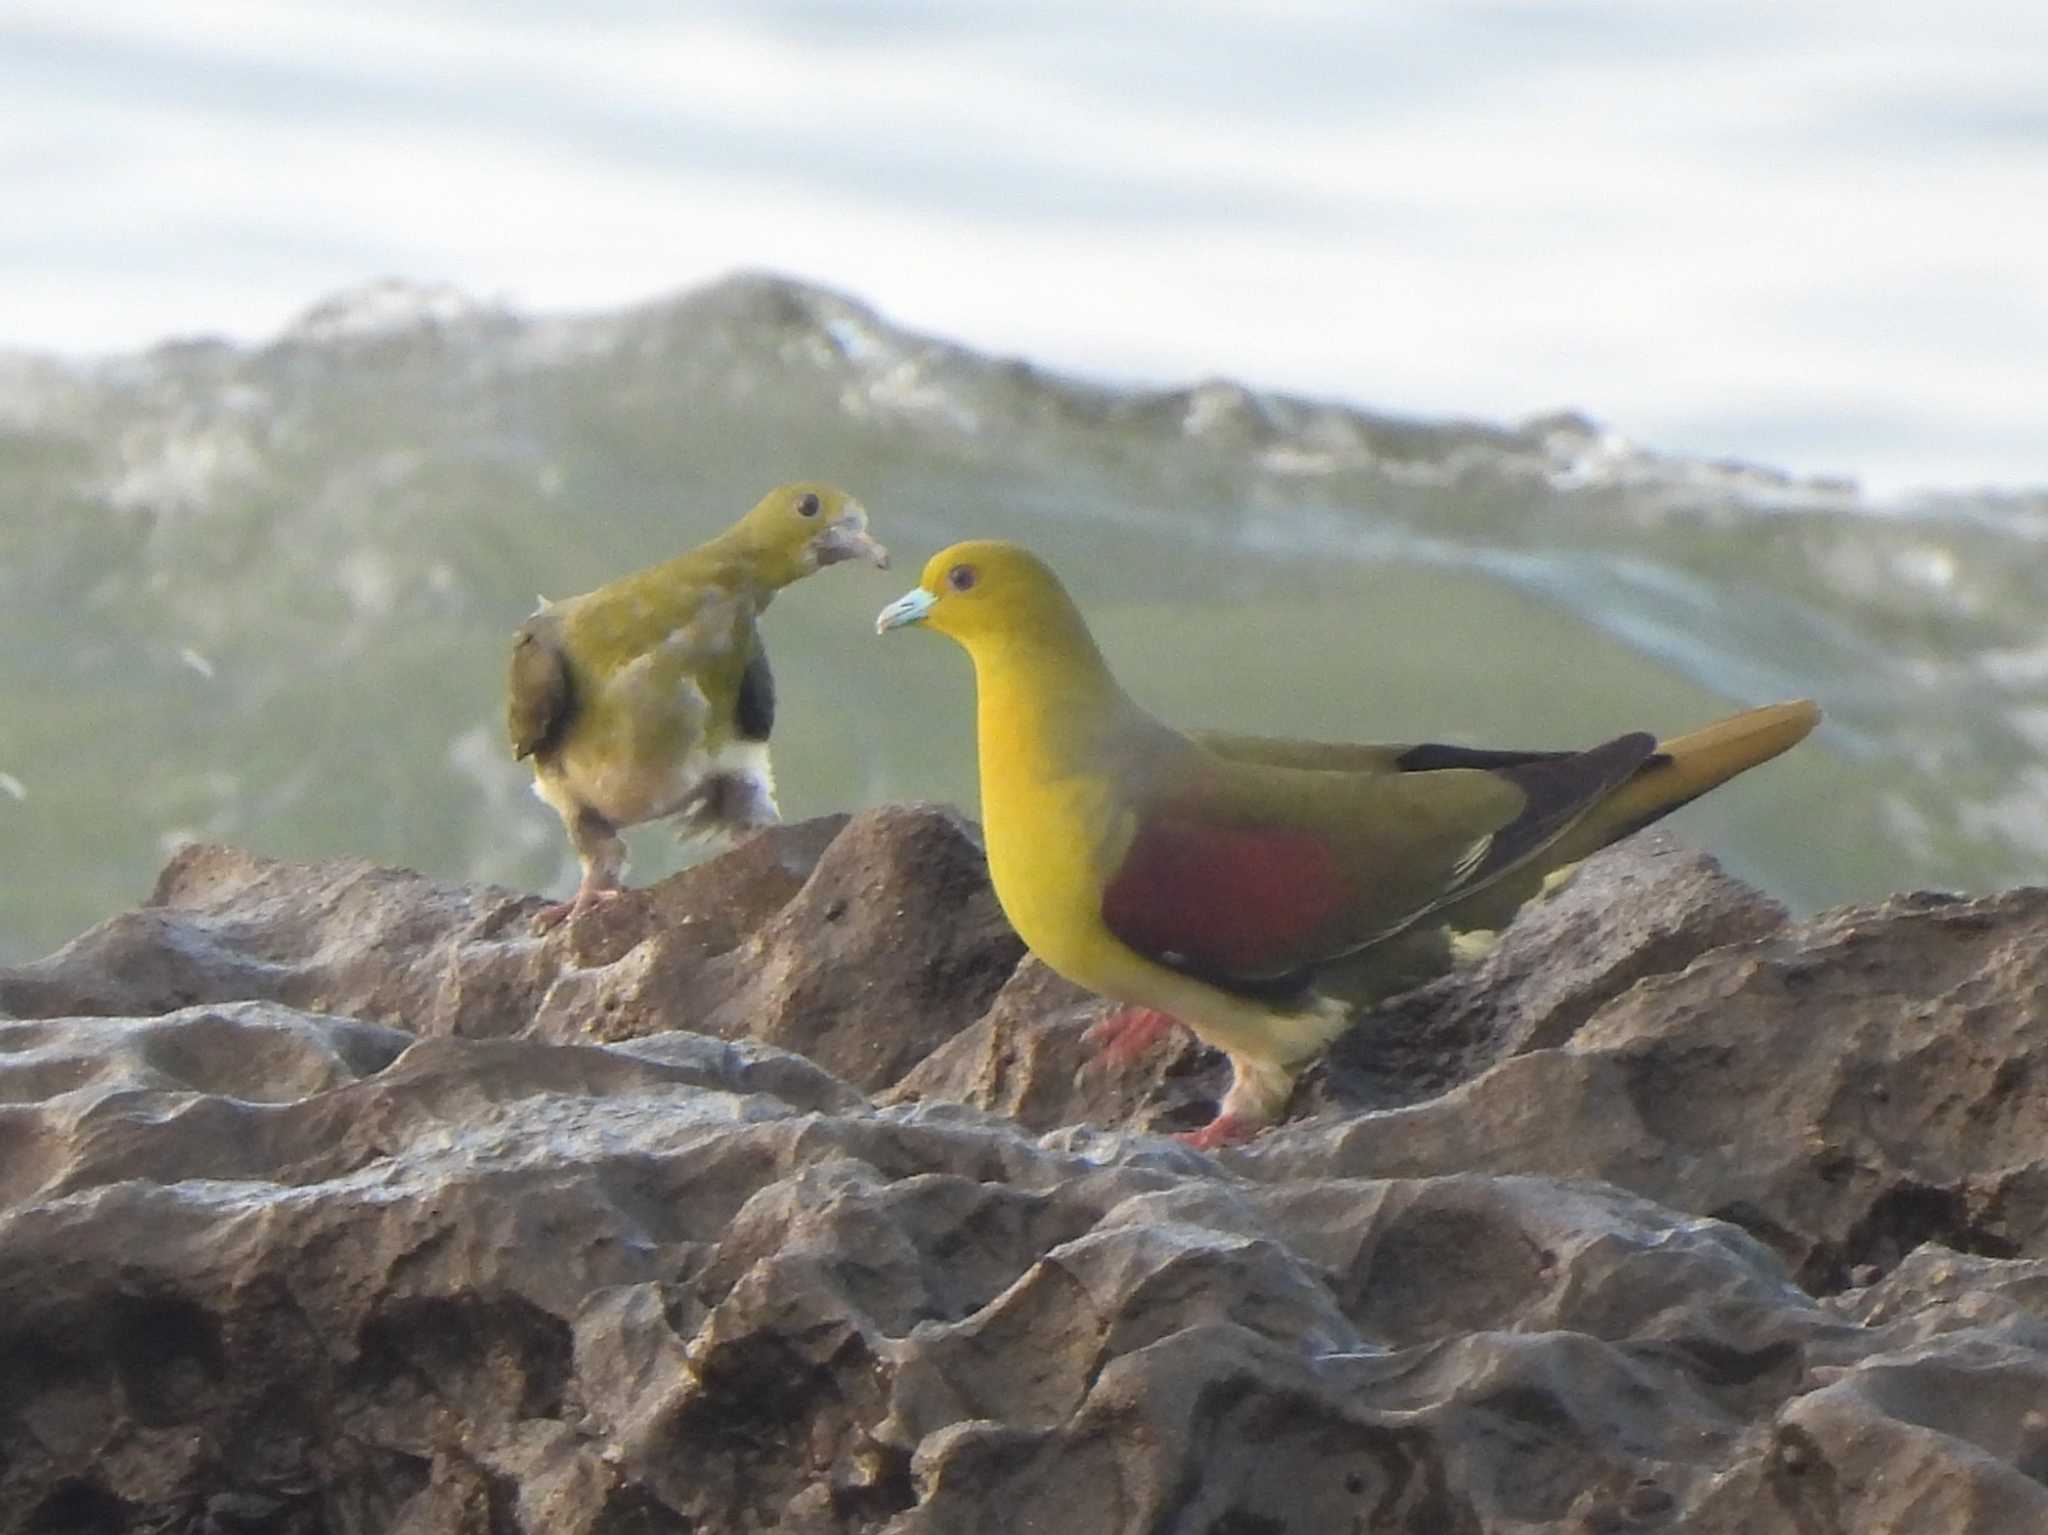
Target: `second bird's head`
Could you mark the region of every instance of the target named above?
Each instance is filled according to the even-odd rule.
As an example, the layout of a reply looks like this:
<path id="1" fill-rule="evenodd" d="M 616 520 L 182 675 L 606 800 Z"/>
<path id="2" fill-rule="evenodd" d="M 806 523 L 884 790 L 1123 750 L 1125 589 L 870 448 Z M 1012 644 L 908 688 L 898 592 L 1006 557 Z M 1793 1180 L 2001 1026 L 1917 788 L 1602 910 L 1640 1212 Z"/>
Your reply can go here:
<path id="1" fill-rule="evenodd" d="M 783 577 L 792 581 L 823 567 L 853 558 L 865 559 L 879 568 L 888 568 L 888 551 L 869 533 L 866 511 L 858 501 L 838 488 L 821 482 L 799 482 L 779 486 L 761 499 L 740 524 L 756 547 L 763 549 L 789 567 Z"/>
<path id="2" fill-rule="evenodd" d="M 1039 558 L 1019 545 L 995 539 L 959 543 L 935 554 L 925 566 L 919 586 L 883 609 L 876 618 L 877 633 L 916 624 L 947 634 L 970 649 L 989 635 L 1020 635 L 1078 628 L 1081 620 L 1057 577 Z"/>

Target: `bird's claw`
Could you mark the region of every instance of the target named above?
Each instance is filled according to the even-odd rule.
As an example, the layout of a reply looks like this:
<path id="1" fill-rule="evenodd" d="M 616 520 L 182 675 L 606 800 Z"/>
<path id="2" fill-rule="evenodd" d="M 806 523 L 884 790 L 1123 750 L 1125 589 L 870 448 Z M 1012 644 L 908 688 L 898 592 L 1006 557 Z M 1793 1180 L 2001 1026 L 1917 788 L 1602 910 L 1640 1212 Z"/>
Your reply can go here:
<path id="1" fill-rule="evenodd" d="M 1090 1027 L 1083 1036 L 1083 1043 L 1100 1053 L 1099 1057 L 1118 1067 L 1133 1066 L 1164 1037 L 1179 1025 L 1171 1015 L 1153 1009 L 1124 1005 L 1107 1014 Z"/>
<path id="2" fill-rule="evenodd" d="M 569 902 L 550 903 L 535 914 L 532 920 L 532 929 L 536 934 L 544 935 L 599 905 L 611 901 L 625 892 L 619 887 L 598 887 L 579 890 L 576 896 Z"/>
<path id="3" fill-rule="evenodd" d="M 1223 1147 L 1242 1144 L 1256 1137 L 1266 1126 L 1263 1122 L 1244 1115 L 1229 1113 L 1220 1113 L 1207 1124 L 1195 1130 L 1176 1134 L 1174 1138 L 1183 1144 L 1200 1151 L 1212 1151 Z"/>

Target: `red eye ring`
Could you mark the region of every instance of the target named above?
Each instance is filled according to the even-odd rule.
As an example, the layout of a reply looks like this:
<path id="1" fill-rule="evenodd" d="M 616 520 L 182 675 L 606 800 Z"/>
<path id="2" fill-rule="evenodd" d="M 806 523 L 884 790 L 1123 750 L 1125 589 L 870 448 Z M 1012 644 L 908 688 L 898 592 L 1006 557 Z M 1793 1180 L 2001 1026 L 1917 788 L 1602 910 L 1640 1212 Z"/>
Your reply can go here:
<path id="1" fill-rule="evenodd" d="M 954 592 L 966 592 L 976 584 L 977 573 L 974 567 L 968 564 L 959 564 L 951 568 L 947 574 L 947 583 Z"/>

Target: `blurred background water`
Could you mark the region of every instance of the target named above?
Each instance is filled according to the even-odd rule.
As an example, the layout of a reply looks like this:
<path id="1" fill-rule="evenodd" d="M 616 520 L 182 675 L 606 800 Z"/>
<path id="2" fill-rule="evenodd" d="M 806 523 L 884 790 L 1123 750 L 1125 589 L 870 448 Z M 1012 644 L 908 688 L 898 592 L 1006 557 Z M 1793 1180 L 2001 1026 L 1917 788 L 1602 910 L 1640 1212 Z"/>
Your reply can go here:
<path id="1" fill-rule="evenodd" d="M 0 959 L 35 954 L 137 898 L 178 840 L 218 836 L 282 854 L 358 853 L 446 874 L 562 890 L 572 874 L 558 830 L 500 744 L 503 644 L 538 592 L 566 595 L 699 540 L 794 474 L 837 477 L 869 503 L 898 571 L 836 570 L 786 596 L 767 620 L 785 702 L 777 762 L 791 815 L 920 795 L 973 803 L 967 669 L 949 645 L 866 628 L 934 547 L 970 533 L 1024 536 L 1066 570 L 1132 689 L 1170 718 L 1338 737 L 1574 745 L 1628 728 L 1680 729 L 1747 702 L 1814 693 L 1830 724 L 1795 756 L 1684 812 L 1678 830 L 1804 908 L 1925 884 L 1984 888 L 2048 873 L 2048 129 L 2048 10 L 2017 6 L 1531 5 L 841 5 L 510 7 L 170 0 L 148 7 L 13 0 L 0 27 L 0 825 Z M 681 857 L 655 828 L 635 837 L 636 879 Z"/>

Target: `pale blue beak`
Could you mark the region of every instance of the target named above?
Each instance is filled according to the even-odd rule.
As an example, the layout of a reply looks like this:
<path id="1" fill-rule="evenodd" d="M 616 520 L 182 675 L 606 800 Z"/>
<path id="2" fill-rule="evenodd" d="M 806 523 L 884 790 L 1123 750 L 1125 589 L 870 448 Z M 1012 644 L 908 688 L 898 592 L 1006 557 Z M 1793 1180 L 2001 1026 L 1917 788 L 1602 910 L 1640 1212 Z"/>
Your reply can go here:
<path id="1" fill-rule="evenodd" d="M 877 634 L 923 621 L 934 607 L 936 599 L 920 587 L 907 593 L 881 610 L 876 619 Z"/>

